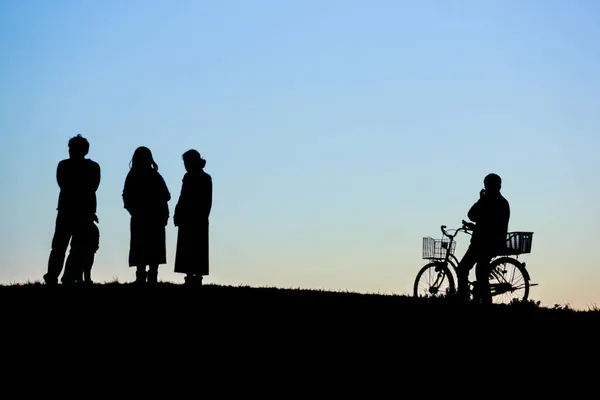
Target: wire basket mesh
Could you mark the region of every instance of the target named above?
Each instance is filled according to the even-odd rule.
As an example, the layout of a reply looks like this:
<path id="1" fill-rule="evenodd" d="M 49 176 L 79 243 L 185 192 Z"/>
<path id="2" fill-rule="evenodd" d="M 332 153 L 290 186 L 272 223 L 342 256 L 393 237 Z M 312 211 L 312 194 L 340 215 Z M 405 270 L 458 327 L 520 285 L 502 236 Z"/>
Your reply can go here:
<path id="1" fill-rule="evenodd" d="M 456 242 L 452 241 L 452 244 L 449 239 L 445 238 L 441 239 L 434 239 L 431 237 L 423 237 L 423 259 L 444 259 L 448 251 L 453 255 L 456 246 Z"/>
<path id="2" fill-rule="evenodd" d="M 512 255 L 525 254 L 531 252 L 533 232 L 520 232 L 509 232 L 507 236 L 506 246 L 506 250 L 505 254 Z"/>

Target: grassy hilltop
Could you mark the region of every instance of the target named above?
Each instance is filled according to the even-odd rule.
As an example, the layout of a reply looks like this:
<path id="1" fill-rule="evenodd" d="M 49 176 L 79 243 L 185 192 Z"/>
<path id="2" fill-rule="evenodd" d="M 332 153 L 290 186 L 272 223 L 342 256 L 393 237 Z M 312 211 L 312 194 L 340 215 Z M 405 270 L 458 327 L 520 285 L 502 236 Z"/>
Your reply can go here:
<path id="1" fill-rule="evenodd" d="M 590 356 L 589 351 L 596 349 L 600 330 L 600 310 L 577 311 L 564 307 L 541 307 L 535 302 L 510 305 L 495 305 L 489 308 L 473 305 L 460 305 L 448 299 L 417 299 L 413 297 L 328 291 L 207 285 L 197 289 L 169 283 L 141 287 L 131 284 L 109 283 L 88 286 L 54 287 L 34 283 L 30 284 L 0 286 L 4 342 L 6 350 L 27 348 L 38 342 L 37 349 L 86 354 L 87 349 L 107 348 L 111 357 L 131 361 L 132 352 L 145 352 L 146 356 L 189 358 L 192 353 L 218 360 L 237 359 L 248 351 L 259 353 L 256 363 L 268 355 L 276 355 L 299 367 L 297 357 L 321 357 L 341 365 L 346 357 L 361 359 L 365 357 L 388 363 L 390 359 L 405 359 L 405 363 L 451 358 L 453 352 L 464 352 L 457 362 L 471 362 L 481 348 L 487 349 L 483 357 L 507 357 L 506 363 L 516 357 L 520 363 L 542 362 L 531 354 L 535 346 L 556 360 L 560 352 L 577 359 Z M 572 345 L 585 344 L 586 352 L 572 351 Z M 476 345 L 481 339 L 487 342 L 483 348 Z M 104 354 L 94 350 L 94 358 Z M 359 368 L 368 369 L 368 363 Z"/>
<path id="2" fill-rule="evenodd" d="M 588 322 L 600 319 L 600 309 L 574 310 L 566 306 L 542 307 L 534 299 L 522 304 L 494 305 L 488 308 L 472 304 L 461 305 L 450 299 L 417 299 L 404 295 L 364 294 L 360 293 L 302 289 L 285 289 L 269 287 L 225 286 L 210 284 L 199 287 L 189 287 L 179 284 L 161 282 L 155 285 L 138 286 L 132 283 L 98 283 L 91 285 L 61 286 L 52 287 L 36 282 L 24 284 L 0 285 L 0 300 L 2 304 L 10 304 L 16 316 L 19 312 L 30 315 L 53 313 L 63 310 L 75 312 L 79 315 L 90 315 L 94 312 L 110 312 L 115 318 L 130 315 L 133 308 L 138 308 L 136 315 L 150 315 L 157 310 L 172 310 L 173 314 L 181 313 L 204 314 L 217 314 L 221 311 L 244 310 L 251 309 L 258 313 L 268 313 L 272 308 L 286 309 L 286 316 L 310 310 L 313 316 L 324 315 L 333 310 L 339 313 L 353 312 L 356 316 L 364 313 L 373 317 L 380 313 L 392 313 L 394 319 L 406 319 L 424 321 L 434 318 L 463 317 L 484 317 L 500 321 L 504 318 L 534 321 L 552 321 L 559 323 L 566 321 Z"/>

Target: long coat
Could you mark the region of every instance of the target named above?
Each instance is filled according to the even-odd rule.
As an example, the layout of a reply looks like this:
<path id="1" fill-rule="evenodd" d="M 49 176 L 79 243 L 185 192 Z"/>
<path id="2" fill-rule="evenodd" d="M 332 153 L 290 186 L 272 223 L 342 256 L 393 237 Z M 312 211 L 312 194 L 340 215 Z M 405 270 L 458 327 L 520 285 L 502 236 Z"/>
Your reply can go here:
<path id="1" fill-rule="evenodd" d="M 166 238 L 165 229 L 169 216 L 168 202 L 171 198 L 170 193 L 162 176 L 154 169 L 148 168 L 139 171 L 131 169 L 126 178 L 123 193 L 124 208 L 128 210 L 131 216 L 130 225 L 130 240 L 129 267 L 166 264 Z"/>
<path id="2" fill-rule="evenodd" d="M 212 177 L 203 170 L 186 173 L 183 178 L 181 192 L 174 214 L 174 221 L 178 228 L 177 246 L 174 272 L 179 273 L 202 275 L 208 275 L 209 271 L 209 217 L 212 206 Z"/>

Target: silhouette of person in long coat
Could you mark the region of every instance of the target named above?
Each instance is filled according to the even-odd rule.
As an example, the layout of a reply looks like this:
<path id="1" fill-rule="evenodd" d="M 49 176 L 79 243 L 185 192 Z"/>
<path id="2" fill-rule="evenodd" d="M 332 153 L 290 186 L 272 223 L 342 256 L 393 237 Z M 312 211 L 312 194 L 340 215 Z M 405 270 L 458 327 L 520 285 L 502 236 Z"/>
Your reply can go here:
<path id="1" fill-rule="evenodd" d="M 475 223 L 473 233 L 469 247 L 457 267 L 458 277 L 458 294 L 463 301 L 468 301 L 468 274 L 476 263 L 477 295 L 476 300 L 489 305 L 492 301 L 489 284 L 490 264 L 491 259 L 505 250 L 510 216 L 510 205 L 500 192 L 502 181 L 499 175 L 491 173 L 484 178 L 484 188 L 480 192 L 480 199 L 469 209 L 468 218 Z"/>
<path id="2" fill-rule="evenodd" d="M 172 198 L 163 177 L 158 173 L 158 166 L 154 160 L 151 151 L 146 147 L 140 146 L 135 151 L 131 161 L 131 166 L 126 178 L 122 195 L 125 209 L 130 213 L 130 248 L 128 261 L 130 267 L 136 267 L 136 283 L 156 283 L 158 278 L 158 268 L 160 264 L 166 264 L 166 234 L 165 229 L 169 216 L 168 201 Z"/>
<path id="3" fill-rule="evenodd" d="M 178 233 L 175 266 L 174 272 L 186 274 L 185 283 L 201 285 L 203 277 L 209 274 L 209 217 L 212 206 L 212 196 L 213 186 L 211 176 L 203 170 L 206 163 L 197 150 L 189 150 L 183 154 L 183 160 L 186 172 L 183 178 L 180 196 L 174 212 L 174 225 L 178 227 Z"/>
<path id="4" fill-rule="evenodd" d="M 89 153 L 89 141 L 79 134 L 69 140 L 68 144 L 70 157 L 59 162 L 57 167 L 56 178 L 60 189 L 54 235 L 52 241 L 52 246 L 48 262 L 48 271 L 43 277 L 46 284 L 56 284 L 64 266 L 65 270 L 61 280 L 64 284 L 78 282 L 82 269 L 90 269 L 93 262 L 93 255 L 98 248 L 99 232 L 94 223 L 99 221 L 96 214 L 97 208 L 96 192 L 100 184 L 101 172 L 99 164 L 92 160 L 84 157 Z M 71 242 L 71 248 L 66 263 L 64 263 L 67 248 Z M 93 243 L 89 247 L 84 243 Z"/>

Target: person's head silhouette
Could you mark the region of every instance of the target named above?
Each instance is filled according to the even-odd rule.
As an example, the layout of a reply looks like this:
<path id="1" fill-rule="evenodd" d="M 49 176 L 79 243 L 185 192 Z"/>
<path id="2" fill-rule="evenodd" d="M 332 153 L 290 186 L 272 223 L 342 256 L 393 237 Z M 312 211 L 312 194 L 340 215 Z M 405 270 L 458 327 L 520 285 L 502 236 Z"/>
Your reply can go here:
<path id="1" fill-rule="evenodd" d="M 158 170 L 158 166 L 154 160 L 150 149 L 144 146 L 139 146 L 135 151 L 130 164 L 130 168 L 141 169 L 148 169 L 153 168 L 154 170 Z"/>
<path id="2" fill-rule="evenodd" d="M 487 194 L 488 193 L 496 193 L 500 192 L 502 181 L 499 175 L 498 175 L 494 173 L 489 173 L 484 179 L 484 186 Z"/>
<path id="3" fill-rule="evenodd" d="M 188 172 L 200 170 L 204 168 L 206 164 L 206 160 L 202 158 L 200 154 L 197 150 L 192 149 L 185 152 L 182 157 L 183 159 L 185 168 Z"/>
<path id="4" fill-rule="evenodd" d="M 89 143 L 80 133 L 78 135 L 70 139 L 68 143 L 69 151 L 70 158 L 75 159 L 83 159 L 88 154 L 89 150 Z"/>

